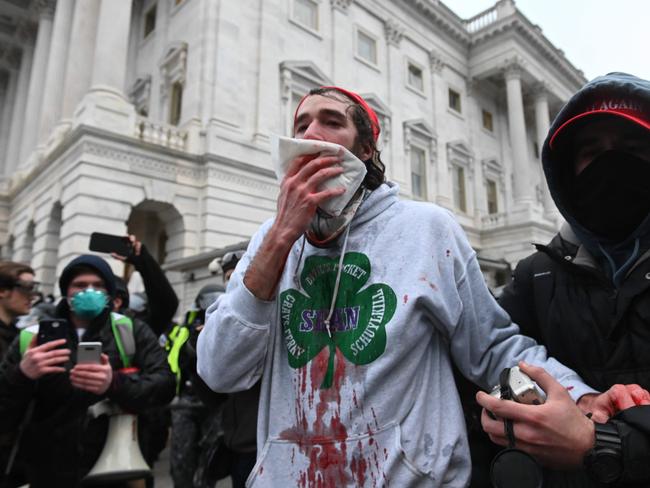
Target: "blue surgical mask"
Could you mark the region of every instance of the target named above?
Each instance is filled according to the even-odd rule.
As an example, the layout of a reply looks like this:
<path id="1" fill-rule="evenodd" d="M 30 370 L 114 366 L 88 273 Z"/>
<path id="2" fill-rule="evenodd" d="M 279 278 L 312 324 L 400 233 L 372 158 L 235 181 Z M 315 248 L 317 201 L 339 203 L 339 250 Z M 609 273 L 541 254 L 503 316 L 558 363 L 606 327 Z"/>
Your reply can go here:
<path id="1" fill-rule="evenodd" d="M 101 314 L 108 304 L 108 295 L 103 291 L 94 289 L 90 287 L 75 294 L 74 294 L 70 302 L 73 313 L 78 317 L 82 319 L 93 319 Z"/>

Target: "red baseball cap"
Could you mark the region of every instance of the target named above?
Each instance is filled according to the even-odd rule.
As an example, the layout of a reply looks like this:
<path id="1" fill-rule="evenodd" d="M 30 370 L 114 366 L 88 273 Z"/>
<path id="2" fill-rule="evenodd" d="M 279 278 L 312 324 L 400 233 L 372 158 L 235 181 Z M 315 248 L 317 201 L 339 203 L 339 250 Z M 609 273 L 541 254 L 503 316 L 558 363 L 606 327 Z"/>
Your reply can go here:
<path id="1" fill-rule="evenodd" d="M 378 118 L 375 112 L 359 94 L 336 86 L 323 86 L 318 89 L 331 90 L 336 90 L 349 98 L 362 107 L 370 119 L 372 132 L 374 140 L 377 141 L 380 133 L 380 127 Z M 308 94 L 301 99 L 296 108 L 294 115 L 294 126 L 295 126 L 298 110 L 307 97 L 312 96 Z"/>
<path id="2" fill-rule="evenodd" d="M 563 123 L 553 134 L 549 142 L 549 148 L 554 149 L 554 145 L 557 141 L 558 136 L 564 135 L 569 127 L 575 126 L 575 123 L 593 115 L 604 115 L 608 114 L 624 118 L 645 128 L 650 130 L 650 111 L 640 102 L 634 99 L 619 97 L 612 97 L 607 99 L 601 99 L 587 106 L 584 111 L 574 116 Z"/>

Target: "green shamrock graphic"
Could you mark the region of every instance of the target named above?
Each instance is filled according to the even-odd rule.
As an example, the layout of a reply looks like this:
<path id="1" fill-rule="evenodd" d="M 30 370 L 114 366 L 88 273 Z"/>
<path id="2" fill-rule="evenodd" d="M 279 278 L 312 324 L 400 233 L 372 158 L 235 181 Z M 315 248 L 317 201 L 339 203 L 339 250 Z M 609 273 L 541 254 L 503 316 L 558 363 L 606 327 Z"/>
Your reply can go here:
<path id="1" fill-rule="evenodd" d="M 330 351 L 327 371 L 321 388 L 332 387 L 336 347 L 347 360 L 358 365 L 367 364 L 377 359 L 386 349 L 386 334 L 385 327 L 395 313 L 397 299 L 394 292 L 387 284 L 373 284 L 361 290 L 370 277 L 371 267 L 368 257 L 361 253 L 351 252 L 344 255 L 339 289 L 330 323 L 331 339 L 327 333 L 326 322 L 333 296 L 339 260 L 320 256 L 311 256 L 306 259 L 300 280 L 304 293 L 293 288 L 280 293 L 280 314 L 284 337 L 288 352 L 289 365 L 293 368 L 301 368 L 314 358 L 325 346 Z"/>

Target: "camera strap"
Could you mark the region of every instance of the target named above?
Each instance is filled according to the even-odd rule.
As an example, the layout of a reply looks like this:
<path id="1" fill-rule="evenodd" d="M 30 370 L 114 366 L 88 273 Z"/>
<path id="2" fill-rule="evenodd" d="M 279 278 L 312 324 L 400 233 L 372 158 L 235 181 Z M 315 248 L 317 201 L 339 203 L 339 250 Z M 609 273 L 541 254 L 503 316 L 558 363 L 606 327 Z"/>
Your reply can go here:
<path id="1" fill-rule="evenodd" d="M 505 434 L 508 440 L 508 447 L 497 454 L 493 460 L 490 469 L 490 477 L 494 488 L 541 488 L 543 484 L 543 472 L 534 458 L 525 452 L 515 447 L 514 425 L 512 419 L 503 419 Z M 501 400 L 513 400 L 513 395 L 510 385 L 510 368 L 504 368 L 499 377 Z"/>
<path id="2" fill-rule="evenodd" d="M 513 400 L 513 394 L 509 384 L 510 374 L 510 368 L 505 368 L 500 375 L 499 381 L 500 385 L 501 399 L 506 400 Z M 504 426 L 504 431 L 508 441 L 508 448 L 513 449 L 515 446 L 515 441 L 513 421 L 511 419 L 503 418 Z"/>

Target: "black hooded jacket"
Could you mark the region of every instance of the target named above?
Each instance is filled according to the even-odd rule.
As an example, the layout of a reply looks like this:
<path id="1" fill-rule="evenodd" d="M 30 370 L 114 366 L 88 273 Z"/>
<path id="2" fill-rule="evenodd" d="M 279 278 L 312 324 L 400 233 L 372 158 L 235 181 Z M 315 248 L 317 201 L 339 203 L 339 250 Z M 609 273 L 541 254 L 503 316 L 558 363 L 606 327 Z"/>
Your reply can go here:
<path id="1" fill-rule="evenodd" d="M 637 383 L 650 391 L 650 250 L 650 214 L 620 246 L 633 257 L 621 280 L 613 281 L 612 270 L 607 268 L 603 253 L 611 247 L 577 222 L 570 210 L 568 188 L 564 181 L 567 162 L 550 149 L 548 138 L 543 148 L 543 164 L 550 190 L 558 208 L 568 223 L 548 245 L 536 245 L 537 252 L 521 261 L 515 269 L 513 280 L 504 291 L 498 302 L 521 328 L 521 333 L 530 336 L 547 347 L 549 354 L 579 373 L 588 385 L 604 392 L 615 384 Z M 639 406 L 622 412 L 615 421 L 623 441 L 624 476 L 615 486 L 650 486 L 650 406 Z M 650 107 L 650 83 L 625 74 L 614 73 L 594 80 L 575 95 L 555 120 L 550 131 L 550 135 L 587 102 L 605 97 L 623 98 L 630 95 L 643 99 Z M 565 474 L 551 473 L 556 482 L 549 486 L 597 486 L 582 473 Z"/>
<path id="2" fill-rule="evenodd" d="M 26 377 L 19 368 L 21 357 L 19 341 L 15 340 L 0 367 L 0 432 L 9 434 L 15 431 L 22 421 L 30 403 L 35 402 L 34 412 L 23 437 L 19 457 L 27 468 L 32 488 L 58 486 L 75 487 L 83 474 L 90 468 L 104 443 L 106 419 L 88 422 L 87 407 L 107 397 L 128 412 L 141 413 L 148 408 L 166 404 L 173 398 L 175 390 L 175 379 L 168 366 L 163 350 L 159 347 L 157 338 L 146 324 L 137 320 L 133 324 L 134 337 L 136 346 L 132 366 L 140 368 L 137 374 L 124 374 L 119 371 L 123 366 L 110 325 L 110 314 L 107 308 L 102 314 L 92 321 L 82 336 L 83 341 L 101 341 L 103 352 L 108 355 L 113 371 L 113 381 L 105 395 L 101 397 L 75 388 L 70 384 L 68 373 L 46 375 L 35 381 Z M 72 350 L 71 363 L 75 362 L 75 353 L 78 342 L 76 331 L 71 328 L 68 335 L 68 345 Z M 65 299 L 57 306 L 57 317 L 70 319 L 70 311 Z"/>

